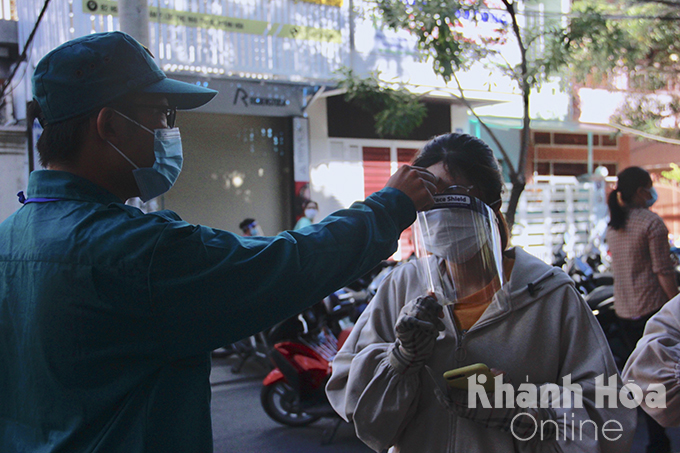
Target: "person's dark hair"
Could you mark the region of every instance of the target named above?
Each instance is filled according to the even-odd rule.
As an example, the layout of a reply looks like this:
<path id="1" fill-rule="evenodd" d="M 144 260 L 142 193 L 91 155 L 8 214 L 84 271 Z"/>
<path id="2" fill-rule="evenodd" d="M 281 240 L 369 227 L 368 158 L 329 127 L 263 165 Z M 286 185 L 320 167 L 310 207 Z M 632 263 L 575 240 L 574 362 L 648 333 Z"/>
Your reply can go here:
<path id="1" fill-rule="evenodd" d="M 303 207 L 303 211 L 310 205 L 312 204 L 316 206 L 318 210 L 318 204 L 316 201 L 312 200 L 308 200 L 304 202 Z"/>
<path id="2" fill-rule="evenodd" d="M 42 112 L 37 102 L 34 100 L 29 103 L 27 113 L 27 119 L 31 125 L 36 117 L 43 127 L 43 131 L 40 136 L 36 145 L 39 155 L 40 164 L 44 167 L 54 163 L 73 163 L 77 157 L 77 154 L 80 147 L 84 132 L 93 113 L 52 124 L 46 124 L 42 116 Z"/>
<path id="3" fill-rule="evenodd" d="M 629 167 L 621 171 L 617 176 L 617 186 L 609 195 L 607 201 L 610 213 L 610 219 L 609 226 L 615 230 L 623 229 L 627 221 L 629 207 L 635 194 L 640 187 L 648 187 L 653 183 L 649 173 L 645 170 L 639 167 Z"/>
<path id="4" fill-rule="evenodd" d="M 412 161 L 412 165 L 427 168 L 442 161 L 452 176 L 461 176 L 471 181 L 482 193 L 482 201 L 493 207 L 500 206 L 504 182 L 500 168 L 491 148 L 482 140 L 468 134 L 452 133 L 436 137 L 429 141 L 416 155 Z M 499 209 L 498 214 L 502 246 L 505 251 L 509 242 L 509 231 L 504 217 Z"/>
<path id="5" fill-rule="evenodd" d="M 246 218 L 239 224 L 239 228 L 243 231 L 246 231 L 247 227 L 249 227 L 254 221 L 255 223 L 255 219 L 251 218 Z"/>

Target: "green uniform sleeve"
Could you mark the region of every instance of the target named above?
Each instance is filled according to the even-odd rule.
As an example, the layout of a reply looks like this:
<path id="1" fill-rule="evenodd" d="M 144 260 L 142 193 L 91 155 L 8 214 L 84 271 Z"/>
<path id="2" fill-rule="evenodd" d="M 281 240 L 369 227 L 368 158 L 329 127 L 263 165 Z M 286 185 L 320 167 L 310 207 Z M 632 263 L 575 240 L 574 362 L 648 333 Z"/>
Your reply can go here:
<path id="1" fill-rule="evenodd" d="M 387 188 L 344 210 L 334 213 L 319 223 L 299 231 L 286 231 L 274 237 L 242 237 L 223 231 L 181 222 L 170 222 L 157 239 L 149 267 L 148 286 L 158 339 L 182 355 L 215 348 L 253 334 L 299 312 L 339 288 L 364 274 L 395 251 L 400 232 L 415 220 L 415 210 L 411 199 L 397 189 Z"/>

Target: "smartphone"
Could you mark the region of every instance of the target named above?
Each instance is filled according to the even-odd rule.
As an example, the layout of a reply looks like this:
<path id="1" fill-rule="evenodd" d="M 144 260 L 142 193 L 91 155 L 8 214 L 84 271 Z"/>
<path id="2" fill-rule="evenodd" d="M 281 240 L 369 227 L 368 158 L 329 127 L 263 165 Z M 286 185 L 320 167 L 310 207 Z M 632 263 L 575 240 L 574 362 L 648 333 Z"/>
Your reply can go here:
<path id="1" fill-rule="evenodd" d="M 485 375 L 486 379 L 485 383 L 481 384 L 487 392 L 494 392 L 495 376 L 485 364 L 479 363 L 455 369 L 445 372 L 443 376 L 451 388 L 468 389 L 468 378 L 474 375 Z M 478 376 L 475 381 L 479 383 L 479 376 Z"/>

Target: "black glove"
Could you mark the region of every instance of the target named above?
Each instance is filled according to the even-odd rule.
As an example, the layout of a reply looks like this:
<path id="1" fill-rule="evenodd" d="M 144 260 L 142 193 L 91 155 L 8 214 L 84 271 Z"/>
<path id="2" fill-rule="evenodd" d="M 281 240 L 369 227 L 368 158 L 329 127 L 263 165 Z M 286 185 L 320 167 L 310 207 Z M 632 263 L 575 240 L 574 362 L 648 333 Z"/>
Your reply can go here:
<path id="1" fill-rule="evenodd" d="M 444 313 L 442 307 L 433 296 L 426 296 L 407 303 L 402 309 L 395 326 L 397 340 L 390 350 L 390 362 L 399 374 L 409 374 L 419 370 L 432 353 L 438 333 L 446 328 L 439 316 Z"/>

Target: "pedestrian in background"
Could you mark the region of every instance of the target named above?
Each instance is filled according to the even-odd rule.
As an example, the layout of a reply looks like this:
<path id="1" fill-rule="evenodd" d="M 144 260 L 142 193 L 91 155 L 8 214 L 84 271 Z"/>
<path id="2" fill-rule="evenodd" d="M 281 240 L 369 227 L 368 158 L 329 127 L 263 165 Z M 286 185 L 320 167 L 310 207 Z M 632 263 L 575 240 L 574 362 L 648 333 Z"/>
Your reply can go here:
<path id="1" fill-rule="evenodd" d="M 310 183 L 304 183 L 298 190 L 293 203 L 294 217 L 296 221 L 304 216 L 304 206 L 311 198 Z"/>
<path id="2" fill-rule="evenodd" d="M 299 219 L 294 228 L 294 230 L 298 230 L 305 227 L 313 224 L 313 221 L 318 212 L 318 205 L 314 200 L 310 200 L 305 203 L 304 207 L 303 216 Z"/>
<path id="3" fill-rule="evenodd" d="M 147 201 L 170 190 L 182 169 L 183 154 L 179 129 L 174 126 L 176 109 L 194 109 L 212 100 L 216 91 L 166 78 L 147 49 L 123 32 L 90 34 L 62 44 L 40 60 L 33 75 L 33 111 L 45 128 L 37 144 L 44 170 L 31 172 L 23 206 L 0 225 L 0 452 L 203 453 L 213 450 L 210 402 L 210 351 L 254 334 L 293 315 L 367 272 L 396 250 L 398 237 L 415 219 L 417 210 L 432 206 L 436 178 L 426 170 L 403 166 L 389 179 L 385 189 L 327 217 L 310 233 L 283 232 L 275 237 L 247 237 L 183 221 L 176 213 L 167 210 L 147 214 L 123 203 L 132 196 Z"/>
<path id="4" fill-rule="evenodd" d="M 614 279 L 614 307 L 620 323 L 625 344 L 625 360 L 631 354 L 637 342 L 643 335 L 645 324 L 663 305 L 678 293 L 674 267 L 670 254 L 670 248 L 668 240 L 668 230 L 661 218 L 649 209 L 657 200 L 657 194 L 649 173 L 640 167 L 628 167 L 618 174 L 616 188 L 609 194 L 608 201 L 610 217 L 606 238 L 611 256 Z M 671 451 L 670 442 L 664 428 L 645 413 L 649 440 L 647 453 L 665 453 Z"/>
<path id="5" fill-rule="evenodd" d="M 243 236 L 248 237 L 260 236 L 264 236 L 263 231 L 256 219 L 250 218 L 246 218 L 238 225 L 241 230 Z"/>

